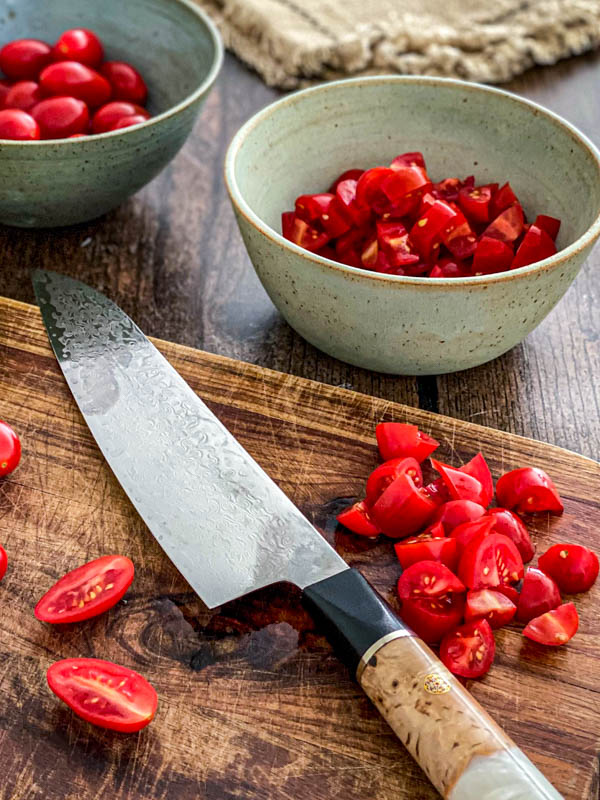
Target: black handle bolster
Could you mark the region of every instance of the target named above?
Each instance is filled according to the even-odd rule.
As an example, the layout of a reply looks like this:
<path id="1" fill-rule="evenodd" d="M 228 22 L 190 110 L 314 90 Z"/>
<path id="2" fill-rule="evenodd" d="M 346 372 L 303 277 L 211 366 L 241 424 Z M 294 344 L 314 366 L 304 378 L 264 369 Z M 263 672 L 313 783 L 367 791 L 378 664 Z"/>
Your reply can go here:
<path id="1" fill-rule="evenodd" d="M 322 626 L 328 638 L 343 661 L 347 664 L 354 674 L 363 655 L 373 644 L 386 635 L 407 628 L 360 573 L 354 569 L 349 569 L 307 587 L 304 591 L 304 603 L 316 622 Z"/>

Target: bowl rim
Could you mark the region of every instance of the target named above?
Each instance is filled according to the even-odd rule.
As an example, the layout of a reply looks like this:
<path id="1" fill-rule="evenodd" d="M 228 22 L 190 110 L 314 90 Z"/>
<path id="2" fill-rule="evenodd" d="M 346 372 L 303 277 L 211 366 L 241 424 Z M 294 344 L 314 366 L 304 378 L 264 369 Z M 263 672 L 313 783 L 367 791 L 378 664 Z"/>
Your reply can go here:
<path id="1" fill-rule="evenodd" d="M 224 168 L 225 183 L 232 203 L 239 213 L 257 230 L 276 244 L 320 266 L 373 281 L 382 281 L 398 287 L 405 285 L 429 286 L 433 290 L 441 286 L 458 288 L 466 286 L 503 282 L 516 279 L 531 273 L 548 271 L 566 262 L 580 251 L 592 245 L 600 235 L 600 210 L 588 229 L 570 245 L 548 258 L 523 267 L 489 275 L 454 278 L 437 278 L 391 275 L 342 264 L 311 252 L 291 242 L 264 222 L 252 209 L 241 194 L 235 175 L 235 165 L 238 154 L 245 140 L 254 128 L 282 107 L 296 102 L 306 95 L 328 91 L 350 84 L 357 85 L 382 83 L 403 84 L 420 83 L 498 95 L 527 108 L 533 112 L 545 116 L 556 126 L 564 129 L 578 145 L 585 147 L 595 163 L 600 178 L 600 152 L 590 139 L 575 126 L 556 113 L 535 102 L 500 88 L 457 79 L 431 76 L 385 75 L 376 75 L 338 80 L 299 90 L 271 103 L 256 113 L 240 128 L 231 141 L 226 154 Z"/>
<path id="2" fill-rule="evenodd" d="M 28 141 L 4 139 L 0 138 L 0 146 L 5 147 L 29 147 L 33 148 L 63 144 L 78 146 L 118 136 L 124 136 L 150 127 L 176 115 L 202 97 L 212 86 L 221 70 L 224 58 L 224 48 L 221 36 L 215 23 L 199 5 L 191 0 L 170 0 L 171 3 L 176 3 L 185 8 L 200 19 L 210 35 L 214 50 L 214 58 L 207 75 L 194 91 L 178 103 L 159 114 L 150 118 L 144 122 L 131 127 L 97 134 L 89 134 L 79 138 L 62 138 Z"/>

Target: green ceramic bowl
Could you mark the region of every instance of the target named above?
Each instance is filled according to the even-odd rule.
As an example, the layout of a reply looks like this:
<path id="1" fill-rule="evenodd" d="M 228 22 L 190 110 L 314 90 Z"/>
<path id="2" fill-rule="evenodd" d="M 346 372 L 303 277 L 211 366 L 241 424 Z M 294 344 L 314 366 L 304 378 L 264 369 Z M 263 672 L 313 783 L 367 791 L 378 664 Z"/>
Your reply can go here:
<path id="1" fill-rule="evenodd" d="M 542 107 L 500 90 L 449 79 L 385 76 L 335 82 L 289 95 L 255 115 L 236 135 L 226 157 L 226 180 L 244 241 L 259 278 L 276 306 L 291 326 L 316 347 L 351 364 L 389 373 L 421 375 L 445 373 L 472 367 L 495 358 L 519 342 L 540 323 L 566 291 L 600 233 L 600 153 L 576 128 Z M 534 265 L 492 276 L 457 279 L 436 279 L 387 276 L 343 265 L 309 253 L 280 236 L 280 213 L 293 208 L 296 195 L 324 190 L 344 169 L 386 164 L 400 152 L 423 150 L 431 176 L 438 180 L 449 175 L 475 174 L 478 183 L 509 180 L 529 213 L 540 212 L 562 218 L 558 254 Z"/>
<path id="2" fill-rule="evenodd" d="M 189 0 L 53 0 L 42 3 L 38 0 L 8 0 L 7 7 L 0 15 L 0 44 L 16 38 L 39 38 L 52 43 L 67 28 L 84 27 L 94 30 L 104 41 L 107 59 L 127 60 L 140 70 L 149 86 L 149 111 L 155 116 L 139 127 L 90 137 L 25 143 L 0 140 L 0 222 L 23 227 L 52 227 L 80 222 L 95 218 L 115 207 L 155 177 L 178 152 L 191 131 L 202 104 L 214 82 L 222 63 L 222 44 L 215 25 Z"/>

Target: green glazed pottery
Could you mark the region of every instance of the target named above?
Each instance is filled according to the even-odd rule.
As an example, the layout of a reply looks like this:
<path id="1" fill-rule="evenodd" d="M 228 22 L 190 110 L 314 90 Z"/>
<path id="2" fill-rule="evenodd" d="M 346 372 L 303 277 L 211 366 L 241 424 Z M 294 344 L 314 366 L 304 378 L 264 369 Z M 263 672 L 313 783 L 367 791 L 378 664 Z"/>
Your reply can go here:
<path id="1" fill-rule="evenodd" d="M 428 375 L 467 369 L 493 359 L 516 345 L 544 319 L 573 281 L 600 233 L 600 152 L 568 122 L 537 105 L 497 89 L 450 79 L 385 76 L 340 81 L 297 92 L 271 105 L 252 117 L 235 136 L 226 158 L 226 180 L 243 239 L 260 280 L 277 308 L 294 329 L 320 350 L 354 365 L 393 374 Z M 545 213 L 562 219 L 557 255 L 536 264 L 496 275 L 456 279 L 436 279 L 389 276 L 339 264 L 301 249 L 280 236 L 280 212 L 293 209 L 296 195 L 324 191 L 344 169 L 388 164 L 400 152 L 422 150 L 432 179 L 473 174 L 478 184 L 510 180 L 527 213 Z"/>
<path id="2" fill-rule="evenodd" d="M 7 0 L 0 11 L 0 45 L 16 38 L 38 38 L 53 43 L 66 28 L 81 27 L 92 29 L 104 42 L 107 59 L 129 61 L 140 71 L 149 86 L 149 111 L 155 116 L 141 126 L 85 138 L 22 143 L 0 140 L 0 223 L 25 227 L 52 227 L 85 221 L 97 217 L 116 206 L 155 177 L 178 152 L 191 131 L 202 104 L 215 80 L 222 62 L 222 46 L 216 27 L 193 3 L 181 0 Z"/>

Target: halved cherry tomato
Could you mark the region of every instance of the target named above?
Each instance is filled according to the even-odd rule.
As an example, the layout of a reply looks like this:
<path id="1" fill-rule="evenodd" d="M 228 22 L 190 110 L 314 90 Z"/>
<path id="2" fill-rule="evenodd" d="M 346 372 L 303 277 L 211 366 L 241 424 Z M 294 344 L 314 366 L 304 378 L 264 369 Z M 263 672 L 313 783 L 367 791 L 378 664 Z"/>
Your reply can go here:
<path id="1" fill-rule="evenodd" d="M 340 183 L 345 180 L 351 180 L 358 181 L 358 180 L 365 170 L 355 168 L 344 171 L 331 185 L 328 191 L 332 193 L 336 193 L 337 188 Z"/>
<path id="2" fill-rule="evenodd" d="M 96 559 L 77 568 L 59 579 L 54 585 L 40 600 L 35 608 L 35 615 L 39 620 L 51 623 L 65 623 L 78 622 L 98 615 L 112 607 L 122 598 L 134 579 L 134 566 L 129 558 L 118 555 L 111 555 Z"/>
<path id="3" fill-rule="evenodd" d="M 529 562 L 533 557 L 535 550 L 527 529 L 519 517 L 510 510 L 501 508 L 494 508 L 489 510 L 488 514 L 494 517 L 494 532 L 502 534 L 506 536 L 513 541 L 520 553 L 524 563 Z"/>
<path id="4" fill-rule="evenodd" d="M 472 270 L 474 275 L 481 275 L 492 274 L 510 269 L 514 255 L 512 248 L 503 241 L 486 235 L 483 235 L 477 244 L 473 260 Z"/>
<path id="5" fill-rule="evenodd" d="M 404 600 L 425 597 L 440 597 L 453 593 L 461 593 L 465 591 L 465 587 L 456 575 L 446 566 L 438 561 L 428 560 L 430 561 L 420 561 L 409 566 L 402 574 L 399 579 L 397 588 L 400 599 Z"/>
<path id="6" fill-rule="evenodd" d="M 112 87 L 112 95 L 115 100 L 120 100 L 132 102 L 143 106 L 147 102 L 148 91 L 145 82 L 139 72 L 132 66 L 126 62 L 118 61 L 105 61 L 100 68 L 100 73 L 108 80 Z"/>
<path id="7" fill-rule="evenodd" d="M 531 620 L 524 629 L 523 634 L 534 641 L 549 646 L 560 646 L 569 641 L 575 634 L 579 625 L 579 619 L 574 603 L 566 603 Z"/>
<path id="8" fill-rule="evenodd" d="M 38 124 L 32 116 L 23 110 L 17 109 L 4 109 L 0 111 L 0 139 L 20 141 L 32 141 L 40 139 L 40 129 Z"/>
<path id="9" fill-rule="evenodd" d="M 390 169 L 395 169 L 407 166 L 415 166 L 425 168 L 425 161 L 421 152 L 408 152 L 395 157 L 390 164 Z"/>
<path id="10" fill-rule="evenodd" d="M 458 560 L 456 540 L 445 537 L 440 523 L 436 523 L 430 530 L 415 537 L 407 538 L 394 545 L 395 551 L 401 566 L 405 569 L 412 565 L 421 561 L 439 561 L 453 571 L 457 568 Z"/>
<path id="11" fill-rule="evenodd" d="M 385 534 L 391 537 L 402 537 L 410 535 L 423 528 L 431 519 L 436 509 L 436 505 L 422 488 L 418 488 L 413 480 L 406 473 L 402 474 L 392 482 L 375 503 L 371 511 L 374 521 Z"/>
<path id="12" fill-rule="evenodd" d="M 71 658 L 56 662 L 48 669 L 47 679 L 50 689 L 80 717 L 94 725 L 112 730 L 129 733 L 139 731 L 150 723 L 155 715 L 158 703 L 156 691 L 146 679 L 135 671 L 108 661 L 92 658 Z"/>
<path id="13" fill-rule="evenodd" d="M 492 518 L 486 515 L 478 519 L 460 524 L 451 531 L 450 537 L 456 540 L 457 544 L 457 551 L 460 558 L 466 548 L 473 540 L 481 538 L 490 534 L 494 527 L 494 522 Z"/>
<path id="14" fill-rule="evenodd" d="M 0 579 L 1 581 L 6 572 L 8 564 L 8 560 L 6 552 L 4 548 L 0 544 Z"/>
<path id="15" fill-rule="evenodd" d="M 539 214 L 534 221 L 535 226 L 545 231 L 552 240 L 555 241 L 559 232 L 561 223 L 560 220 L 547 215 Z"/>
<path id="16" fill-rule="evenodd" d="M 110 131 L 114 131 L 142 124 L 148 120 L 148 115 L 146 114 L 142 115 L 138 114 L 139 115 L 133 115 L 126 117 L 124 117 L 117 121 L 110 129 Z"/>
<path id="17" fill-rule="evenodd" d="M 484 495 L 482 505 L 487 507 L 492 500 L 494 495 L 494 485 L 490 469 L 483 455 L 480 451 L 471 460 L 460 467 L 459 471 L 469 475 L 475 478 L 481 483 Z"/>
<path id="18" fill-rule="evenodd" d="M 146 119 L 150 118 L 149 113 L 145 111 L 142 107 L 133 103 L 121 101 L 114 101 L 101 106 L 95 113 L 92 120 L 92 130 L 94 134 L 98 134 L 106 132 L 112 129 L 115 124 L 125 117 L 144 115 Z"/>
<path id="19" fill-rule="evenodd" d="M 31 114 L 38 124 L 43 138 L 48 139 L 66 138 L 78 133 L 87 133 L 89 122 L 89 115 L 88 108 L 84 101 L 71 97 L 52 97 L 40 102 L 32 109 Z"/>
<path id="20" fill-rule="evenodd" d="M 459 525 L 479 519 L 486 513 L 484 506 L 469 500 L 452 500 L 443 504 L 438 510 L 435 516 L 436 521 L 440 521 L 443 527 L 447 536 Z"/>
<path id="21" fill-rule="evenodd" d="M 402 602 L 400 615 L 404 622 L 419 636 L 426 642 L 431 644 L 439 642 L 449 631 L 453 629 L 461 622 L 464 612 L 465 600 L 463 594 L 453 594 L 442 597 L 436 598 L 409 598 Z"/>
<path id="22" fill-rule="evenodd" d="M 38 82 L 32 81 L 19 81 L 14 83 L 5 98 L 5 108 L 18 109 L 28 112 L 39 102 L 43 99 Z"/>
<path id="23" fill-rule="evenodd" d="M 523 239 L 516 252 L 512 265 L 513 269 L 529 265 L 547 258 L 555 254 L 557 250 L 555 243 L 545 231 L 535 225 L 531 225 L 527 231 Z"/>
<path id="24" fill-rule="evenodd" d="M 560 543 L 552 546 L 538 560 L 539 567 L 543 572 L 552 577 L 562 591 L 569 593 L 576 593 L 587 591 L 596 581 L 599 571 L 599 561 L 597 556 L 594 552 L 583 546 L 575 544 Z"/>
<path id="25" fill-rule="evenodd" d="M 469 590 L 466 597 L 465 622 L 478 619 L 486 619 L 493 629 L 499 628 L 509 623 L 516 613 L 517 607 L 505 594 L 491 589 Z"/>
<path id="26" fill-rule="evenodd" d="M 524 216 L 522 208 L 519 203 L 514 203 L 498 215 L 483 232 L 483 237 L 488 237 L 500 240 L 508 244 L 512 244 L 522 233 L 524 225 Z"/>
<path id="27" fill-rule="evenodd" d="M 444 464 L 434 459 L 431 459 L 432 466 L 440 473 L 442 480 L 452 499 L 458 500 L 461 499 L 470 500 L 481 505 L 487 505 L 487 494 L 482 484 L 478 479 L 467 473 Z"/>
<path id="28" fill-rule="evenodd" d="M 492 533 L 475 539 L 465 547 L 460 560 L 458 574 L 461 581 L 470 589 L 493 588 L 516 582 L 523 577 L 524 570 L 522 560 L 518 550 L 512 541 L 502 534 Z"/>
<path id="29" fill-rule="evenodd" d="M 415 425 L 400 423 L 389 422 L 377 424 L 375 432 L 378 446 L 381 455 L 384 460 L 401 457 L 409 457 L 414 458 L 419 462 L 423 461 L 440 445 L 437 441 L 423 432 Z"/>
<path id="30" fill-rule="evenodd" d="M 445 635 L 441 642 L 440 649 L 440 658 L 444 664 L 452 673 L 467 678 L 477 678 L 486 673 L 493 661 L 495 653 L 495 643 L 493 633 L 489 624 L 485 618 L 468 622 Z"/>
<path id="31" fill-rule="evenodd" d="M 396 458 L 385 462 L 376 468 L 369 477 L 366 484 L 366 501 L 368 506 L 372 506 L 377 500 L 388 486 L 401 474 L 406 473 L 411 477 L 417 487 L 422 487 L 422 472 L 419 463 L 413 458 Z"/>
<path id="32" fill-rule="evenodd" d="M 93 68 L 99 67 L 104 57 L 103 47 L 98 37 L 92 31 L 85 29 L 70 29 L 61 34 L 52 51 L 52 57 L 54 61 L 74 61 Z"/>
<path id="33" fill-rule="evenodd" d="M 20 39 L 7 43 L 0 51 L 0 70 L 9 78 L 15 80 L 35 80 L 42 69 L 50 62 L 51 54 L 51 49 L 49 45 L 42 41 L 34 39 Z"/>
<path id="34" fill-rule="evenodd" d="M 546 511 L 559 514 L 563 512 L 564 508 L 554 484 L 546 472 L 538 468 L 528 467 L 510 471 L 502 476 L 498 481 L 496 487 L 497 500 L 500 506 L 526 513 L 532 513 Z"/>
<path id="35" fill-rule="evenodd" d="M 377 537 L 381 532 L 371 518 L 367 504 L 363 501 L 359 501 L 336 516 L 337 521 L 356 534 L 369 537 Z"/>
<path id="36" fill-rule="evenodd" d="M 98 107 L 108 102 L 111 96 L 112 90 L 108 81 L 96 71 L 76 61 L 63 61 L 51 64 L 40 73 L 39 80 L 42 91 L 51 96 L 67 96 L 74 97 L 83 101 L 92 108 Z"/>
<path id="37" fill-rule="evenodd" d="M 493 219 L 499 215 L 503 211 L 518 201 L 517 197 L 513 191 L 508 181 L 493 194 L 490 206 L 490 218 Z"/>
<path id="38" fill-rule="evenodd" d="M 467 218 L 477 223 L 485 223 L 489 221 L 490 217 L 490 204 L 492 195 L 498 188 L 498 184 L 491 184 L 477 187 L 465 187 L 461 188 L 458 194 L 458 202 Z"/>
<path id="39" fill-rule="evenodd" d="M 525 623 L 560 605 L 561 599 L 559 589 L 554 580 L 539 569 L 530 567 L 526 570 L 517 606 L 517 619 Z"/>
<path id="40" fill-rule="evenodd" d="M 19 438 L 11 426 L 0 420 L 0 477 L 3 477 L 13 472 L 19 464 L 21 457 L 21 444 Z"/>

